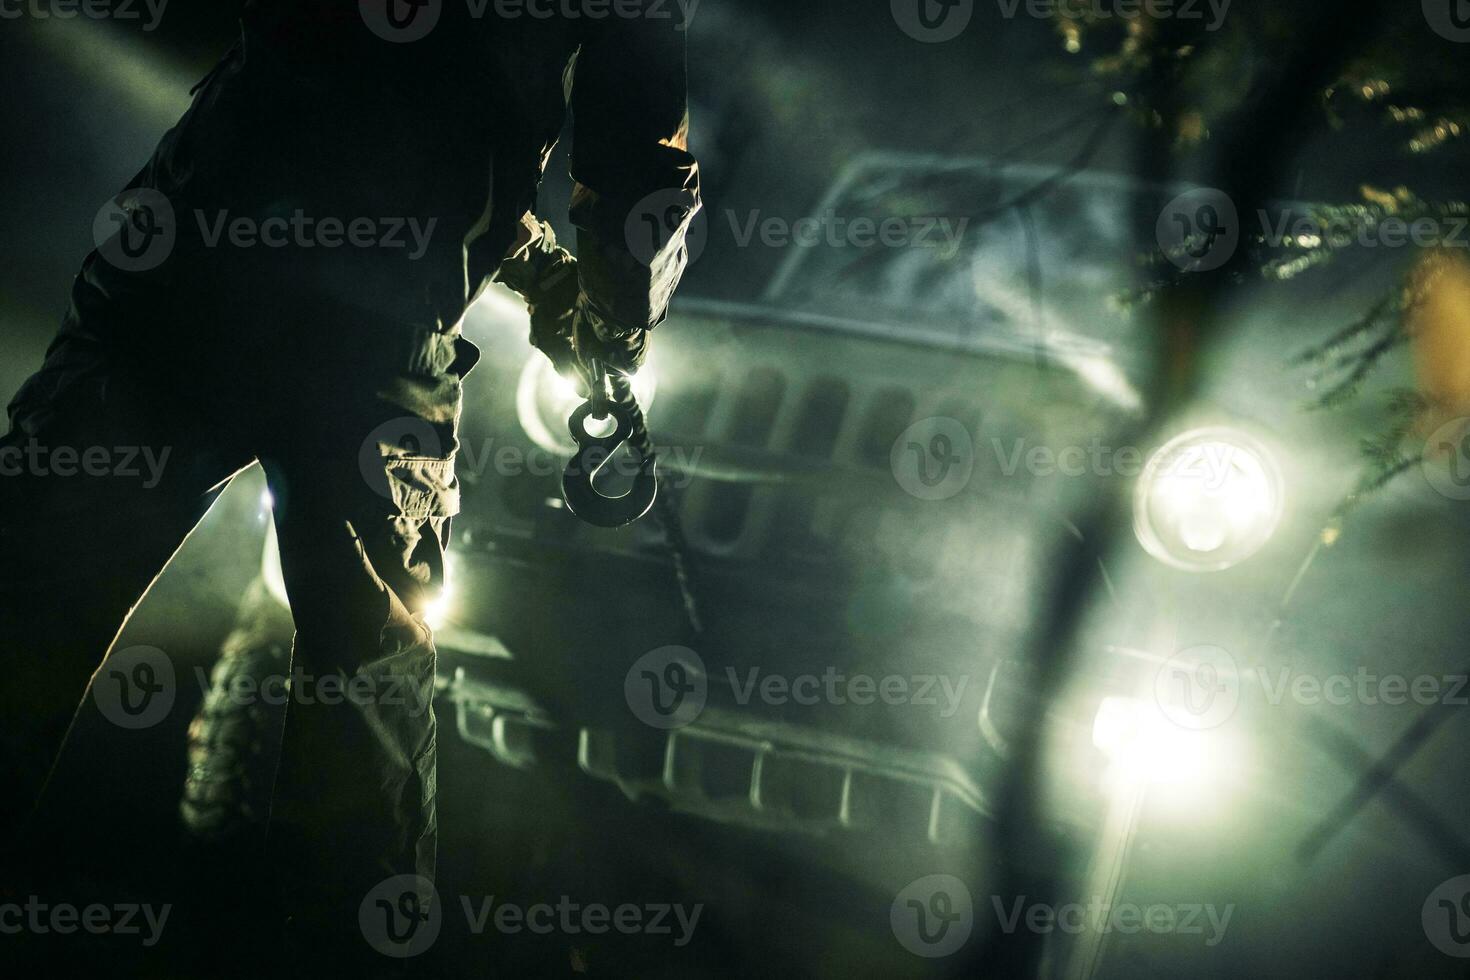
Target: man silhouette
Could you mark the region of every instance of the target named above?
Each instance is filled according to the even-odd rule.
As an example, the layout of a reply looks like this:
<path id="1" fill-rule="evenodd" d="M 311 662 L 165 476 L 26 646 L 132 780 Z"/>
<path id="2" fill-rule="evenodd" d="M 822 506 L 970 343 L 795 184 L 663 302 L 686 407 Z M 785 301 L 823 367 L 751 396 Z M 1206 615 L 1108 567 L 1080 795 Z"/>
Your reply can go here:
<path id="1" fill-rule="evenodd" d="M 316 942 L 357 930 L 358 903 L 384 878 L 410 874 L 432 882 L 435 858 L 434 646 L 421 612 L 442 582 L 444 550 L 460 496 L 454 470 L 461 384 L 479 354 L 460 334 L 464 313 L 497 273 L 533 307 L 533 339 L 565 371 L 598 362 L 623 373 L 637 369 L 686 264 L 683 236 L 699 204 L 698 167 L 688 152 L 683 23 L 675 4 L 652 0 L 543 5 L 384 0 L 246 0 L 240 41 L 197 87 L 191 107 L 98 225 L 99 248 L 85 259 L 60 330 L 39 370 L 14 399 L 2 448 L 41 447 L 99 461 L 98 448 L 139 447 L 168 462 L 151 483 L 140 470 L 97 467 L 69 476 L 34 465 L 0 478 L 0 643 L 4 664 L 0 717 L 8 831 L 20 824 L 38 795 L 80 695 L 136 603 L 235 474 L 259 460 L 268 479 L 296 632 L 291 698 L 272 808 L 271 845 L 289 914 Z M 572 223 L 577 227 L 578 263 L 534 216 L 537 187 L 569 106 L 574 120 Z M 628 234 L 654 212 L 668 234 L 631 248 Z"/>

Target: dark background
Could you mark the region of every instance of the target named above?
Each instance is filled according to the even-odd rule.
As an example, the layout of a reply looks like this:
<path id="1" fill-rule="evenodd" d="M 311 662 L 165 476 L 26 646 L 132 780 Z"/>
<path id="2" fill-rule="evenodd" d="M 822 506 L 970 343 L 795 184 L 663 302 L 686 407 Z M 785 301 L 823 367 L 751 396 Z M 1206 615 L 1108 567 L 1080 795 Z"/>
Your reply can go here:
<path id="1" fill-rule="evenodd" d="M 847 160 L 874 148 L 1060 166 L 1071 158 L 1105 104 L 1106 91 L 1076 83 L 1053 27 L 1028 18 L 1005 21 L 986 3 L 961 40 L 920 46 L 894 27 L 887 0 L 704 0 L 691 31 L 691 95 L 713 231 L 709 248 L 687 277 L 685 295 L 740 300 L 756 297 L 784 257 L 778 250 L 736 248 L 720 215 L 754 209 L 793 220 L 811 211 Z M 96 209 L 131 178 L 187 102 L 189 89 L 233 41 L 236 14 L 228 1 L 172 0 L 158 30 L 87 20 L 0 22 L 0 397 L 7 398 L 36 366 L 63 307 L 70 278 L 89 248 Z M 1240 904 L 1229 942 L 1218 950 L 1179 949 L 1172 965 L 1190 975 L 1363 976 L 1464 975 L 1458 964 L 1426 948 L 1419 921 L 1421 897 L 1444 878 L 1469 871 L 1428 852 L 1396 811 L 1375 805 L 1314 865 L 1292 863 L 1293 831 L 1345 794 L 1352 779 L 1282 725 L 1238 775 L 1257 787 L 1251 809 L 1206 813 L 1164 825 L 1140 859 L 1163 889 Z M 1409 673 L 1453 671 L 1465 660 L 1465 514 L 1417 484 L 1391 492 L 1298 596 L 1297 636 L 1327 664 L 1378 664 Z M 1291 465 L 1299 483 L 1285 540 L 1266 565 L 1225 584 L 1262 621 L 1357 471 L 1357 440 L 1372 429 L 1365 410 L 1330 416 L 1302 414 L 1300 381 L 1284 369 L 1288 355 L 1330 332 L 1360 299 L 1367 278 L 1349 270 L 1243 310 L 1210 398 L 1272 424 L 1298 449 Z M 123 894 L 151 894 L 188 864 L 176 818 L 186 710 L 176 710 L 170 723 L 122 738 L 98 725 L 74 738 L 50 807 L 60 863 L 88 882 L 126 882 Z M 808 869 L 786 882 L 782 854 L 748 834 L 667 833 L 687 868 L 710 862 L 706 891 L 724 891 L 731 907 L 765 905 L 755 921 L 716 935 L 714 959 L 782 974 L 782 949 L 808 964 L 830 943 L 833 963 L 845 962 L 863 932 L 887 930 L 886 917 L 845 906 L 842 881 Z M 168 636 L 169 646 L 207 667 L 258 564 L 262 522 L 251 486 L 230 492 L 135 616 L 130 637 Z M 1330 197 L 1411 173 L 1423 186 L 1463 187 L 1463 168 L 1408 162 L 1389 147 L 1352 139 L 1323 126 L 1282 151 L 1301 161 L 1281 196 Z M 620 798 L 570 801 L 527 783 L 507 792 L 587 862 L 636 879 L 638 867 L 621 867 L 602 836 L 603 822 L 628 816 Z M 479 861 L 512 863 L 537 841 L 479 835 L 462 815 L 502 788 L 477 776 L 446 779 L 446 865 L 451 879 Z M 1463 766 L 1464 722 L 1457 715 L 1402 776 L 1438 812 L 1454 822 L 1469 802 Z M 1378 707 L 1344 722 L 1377 755 L 1414 722 L 1413 709 Z M 1135 131 L 1120 126 L 1090 161 L 1094 170 L 1127 175 L 1145 171 Z M 1189 631 L 1220 611 L 1214 594 L 1195 582 L 1170 595 Z M 565 162 L 558 154 L 543 192 L 542 211 L 564 228 Z M 475 754 L 446 743 L 445 772 L 473 772 Z M 1177 179 L 1197 173 L 1200 161 L 1185 153 L 1169 167 Z M 768 948 L 751 950 L 743 938 L 764 930 Z M 799 918 L 813 904 L 829 913 L 816 924 Z M 643 832 L 658 836 L 669 829 L 660 815 Z M 1148 345 L 1147 323 L 1127 343 Z M 1398 363 L 1382 386 L 1408 375 Z M 1130 564 L 1135 587 L 1152 581 Z"/>

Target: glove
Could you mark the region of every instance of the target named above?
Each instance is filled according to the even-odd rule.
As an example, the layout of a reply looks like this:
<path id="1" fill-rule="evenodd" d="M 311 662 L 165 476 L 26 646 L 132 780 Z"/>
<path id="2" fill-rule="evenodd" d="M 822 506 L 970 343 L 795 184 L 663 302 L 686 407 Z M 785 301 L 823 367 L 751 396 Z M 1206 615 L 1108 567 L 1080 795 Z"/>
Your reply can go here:
<path id="1" fill-rule="evenodd" d="M 591 361 L 597 361 L 610 373 L 632 375 L 645 363 L 648 349 L 646 329 L 621 330 L 599 312 L 580 287 L 575 256 L 558 245 L 550 225 L 528 217 L 523 223 L 528 237 L 503 263 L 495 278 L 521 295 L 527 302 L 531 318 L 531 344 L 547 356 L 559 374 L 580 378 L 584 391 L 592 374 Z"/>
<path id="2" fill-rule="evenodd" d="M 579 373 L 576 354 L 572 344 L 573 315 L 579 290 L 575 258 L 564 248 L 558 247 L 552 227 L 528 214 L 522 219 L 522 231 L 519 245 L 502 263 L 494 278 L 522 296 L 528 305 L 531 321 L 530 343 L 548 357 L 559 374 L 569 377 Z"/>
<path id="3" fill-rule="evenodd" d="M 573 348 L 580 363 L 586 364 L 593 360 L 599 361 L 608 372 L 631 376 L 637 373 L 646 361 L 649 347 L 647 329 L 620 329 L 600 313 L 585 292 L 579 292 L 573 316 L 571 335 Z"/>

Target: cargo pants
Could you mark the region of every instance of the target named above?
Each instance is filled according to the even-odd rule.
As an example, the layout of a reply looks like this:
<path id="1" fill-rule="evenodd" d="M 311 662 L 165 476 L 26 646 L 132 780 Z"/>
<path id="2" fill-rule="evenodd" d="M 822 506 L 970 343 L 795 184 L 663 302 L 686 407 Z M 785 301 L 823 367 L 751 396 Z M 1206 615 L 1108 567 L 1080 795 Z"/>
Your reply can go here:
<path id="1" fill-rule="evenodd" d="M 269 845 L 287 914 L 307 943 L 360 940 L 358 906 L 373 888 L 396 876 L 433 877 L 435 858 L 435 649 L 421 612 L 441 585 L 451 519 L 459 508 L 454 465 L 462 379 L 479 355 L 456 328 L 427 329 L 288 290 L 251 289 L 181 246 L 166 264 L 144 272 L 120 270 L 95 251 L 85 262 L 56 342 L 9 408 L 10 429 L 0 441 L 0 755 L 4 841 L 26 820 L 88 685 L 98 705 L 141 717 L 151 696 L 186 677 L 181 667 L 170 682 L 166 637 L 142 639 L 160 650 L 111 665 L 104 659 L 130 613 L 191 531 L 237 474 L 258 461 L 267 477 L 296 633 L 282 753 L 273 796 Z"/>

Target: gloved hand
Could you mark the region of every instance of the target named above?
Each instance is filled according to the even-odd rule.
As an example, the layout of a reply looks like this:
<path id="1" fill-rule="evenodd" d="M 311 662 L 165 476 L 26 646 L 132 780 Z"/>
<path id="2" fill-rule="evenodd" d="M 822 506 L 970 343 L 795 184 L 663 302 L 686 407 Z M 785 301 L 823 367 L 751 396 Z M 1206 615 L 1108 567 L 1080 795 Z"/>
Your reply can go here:
<path id="1" fill-rule="evenodd" d="M 598 361 L 606 372 L 631 375 L 646 361 L 648 347 L 647 330 L 620 330 L 603 316 L 580 289 L 575 256 L 558 245 L 550 225 L 528 218 L 522 245 L 506 259 L 495 277 L 525 298 L 531 314 L 531 344 L 548 356 L 558 373 L 580 379 L 584 390 L 591 375 L 590 362 Z"/>
<path id="2" fill-rule="evenodd" d="M 600 313 L 585 292 L 579 292 L 573 317 L 571 336 L 573 348 L 579 361 L 584 365 L 593 360 L 598 361 L 608 372 L 630 376 L 636 374 L 646 361 L 649 347 L 649 333 L 643 329 L 621 329 Z"/>

